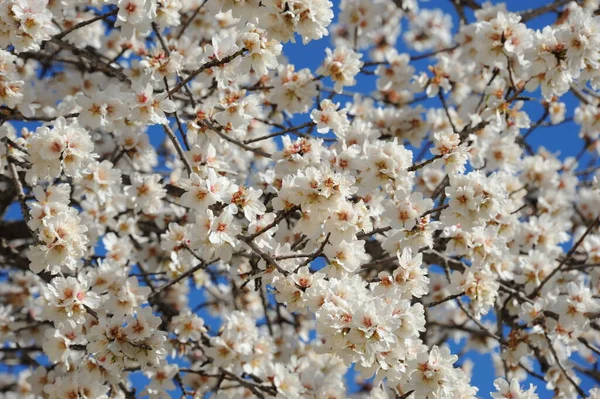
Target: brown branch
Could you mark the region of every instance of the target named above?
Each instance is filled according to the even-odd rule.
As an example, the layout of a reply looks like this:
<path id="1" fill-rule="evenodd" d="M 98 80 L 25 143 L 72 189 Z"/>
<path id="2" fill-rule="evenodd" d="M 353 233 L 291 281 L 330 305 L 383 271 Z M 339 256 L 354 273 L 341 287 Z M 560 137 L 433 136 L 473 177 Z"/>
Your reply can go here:
<path id="1" fill-rule="evenodd" d="M 568 252 L 563 260 L 559 264 L 540 284 L 529 296 L 529 298 L 534 298 L 542 289 L 547 282 L 557 273 L 561 270 L 561 269 L 574 254 L 577 249 L 583 242 L 586 236 L 590 234 L 591 232 L 596 226 L 600 221 L 600 216 L 597 216 L 589 225 L 584 233 L 575 244 Z"/>
<path id="2" fill-rule="evenodd" d="M 182 26 L 177 36 L 177 39 L 180 39 L 183 35 L 184 33 L 191 24 L 192 22 L 199 13 L 203 7 L 208 1 L 209 0 L 204 0 L 202 4 L 196 8 L 196 9 L 192 15 L 185 22 Z"/>
<path id="3" fill-rule="evenodd" d="M 458 133 L 458 131 L 450 114 L 448 106 L 445 98 L 441 90 L 438 92 L 438 96 L 441 102 L 449 122 L 454 132 L 454 133 Z"/>
<path id="4" fill-rule="evenodd" d="M 431 57 L 439 54 L 447 52 L 451 52 L 455 50 L 461 46 L 455 44 L 454 46 L 426 53 L 415 55 L 410 56 L 410 61 L 416 61 Z M 363 67 L 382 65 L 386 65 L 390 64 L 386 61 L 372 61 L 363 63 Z"/>
<path id="5" fill-rule="evenodd" d="M 37 235 L 33 232 L 27 223 L 29 219 L 29 207 L 27 206 L 26 199 L 23 186 L 20 180 L 15 164 L 9 159 L 8 166 L 12 177 L 13 183 L 16 189 L 17 197 L 20 203 L 21 210 L 25 225 L 29 234 L 34 240 L 38 244 L 38 239 Z"/>
<path id="6" fill-rule="evenodd" d="M 411 166 L 407 169 L 409 172 L 418 170 L 430 164 L 436 160 L 441 158 L 444 156 L 440 155 L 437 155 L 429 159 L 418 164 L 415 164 Z"/>
<path id="7" fill-rule="evenodd" d="M 70 28 L 54 36 L 54 38 L 59 40 L 61 39 L 70 33 L 78 29 L 82 28 L 95 22 L 100 20 L 104 20 L 110 17 L 110 16 L 117 15 L 119 10 L 120 9 L 116 8 L 109 12 L 95 17 L 85 21 L 83 21 L 74 25 Z"/>
<path id="8" fill-rule="evenodd" d="M 248 144 L 264 140 L 271 138 L 280 136 L 288 133 L 292 133 L 307 127 L 315 126 L 316 124 L 313 122 L 306 122 L 306 123 L 296 126 L 285 129 L 274 133 L 243 141 L 244 144 Z"/>
<path id="9" fill-rule="evenodd" d="M 276 260 L 267 253 L 261 250 L 256 244 L 253 240 L 245 239 L 243 240 L 250 248 L 250 249 L 258 255 L 267 263 L 267 266 L 270 265 L 274 266 L 279 272 L 285 276 L 291 275 L 289 274 L 291 273 L 281 267 Z"/>
<path id="10" fill-rule="evenodd" d="M 190 162 L 187 158 L 186 154 L 174 133 L 168 124 L 162 124 L 163 128 L 168 137 L 175 148 L 178 154 L 180 159 L 184 165 L 189 175 L 191 175 L 193 170 Z"/>
<path id="11" fill-rule="evenodd" d="M 538 8 L 526 10 L 518 13 L 521 17 L 521 22 L 525 23 L 531 20 L 549 12 L 554 11 L 563 6 L 571 2 L 571 0 L 556 0 L 545 5 Z"/>
<path id="12" fill-rule="evenodd" d="M 428 308 L 434 307 L 449 301 L 459 298 L 463 295 L 464 295 L 464 292 L 461 292 L 461 293 L 450 295 L 437 301 L 434 301 L 424 305 Z"/>
<path id="13" fill-rule="evenodd" d="M 308 265 L 322 254 L 326 245 L 329 243 L 329 239 L 332 233 L 328 233 L 323 241 L 317 250 L 308 258 L 296 268 L 295 272 L 296 272 L 301 268 Z"/>
<path id="14" fill-rule="evenodd" d="M 477 319 L 466 307 L 459 297 L 454 299 L 461 309 L 465 314 L 471 320 L 488 336 L 496 340 L 503 345 L 507 345 L 505 339 L 492 332 Z"/>
<path id="15" fill-rule="evenodd" d="M 582 398 L 586 398 L 586 395 L 582 388 L 578 385 L 568 373 L 562 364 L 554 347 L 547 333 L 544 333 L 547 343 L 552 354 L 558 366 L 565 377 L 569 382 L 575 389 Z"/>
<path id="16" fill-rule="evenodd" d="M 156 291 L 151 294 L 149 298 L 149 301 L 158 295 L 163 291 L 177 283 L 192 275 L 196 272 L 200 270 L 207 269 L 205 268 L 217 261 L 215 260 L 208 262 L 202 262 L 194 267 L 188 270 L 172 280 L 165 284 L 161 286 L 156 288 Z"/>
<path id="17" fill-rule="evenodd" d="M 184 86 L 192 80 L 199 74 L 207 69 L 226 64 L 230 62 L 248 50 L 244 47 L 232 54 L 221 59 L 222 60 L 216 59 L 212 60 L 204 64 L 198 68 L 194 71 L 187 77 L 167 93 L 170 96 L 176 93 Z"/>
<path id="18" fill-rule="evenodd" d="M 366 263 L 362 265 L 361 264 L 361 269 L 371 269 L 379 266 L 385 264 L 399 260 L 397 256 L 389 256 L 384 258 L 383 258 Z"/>
<path id="19" fill-rule="evenodd" d="M 279 212 L 273 221 L 267 225 L 255 232 L 247 236 L 239 235 L 238 234 L 238 238 L 243 241 L 249 240 L 253 240 L 257 237 L 268 231 L 274 227 L 285 218 L 300 209 L 297 205 L 293 207 Z"/>
<path id="20" fill-rule="evenodd" d="M 240 141 L 229 136 L 221 131 L 221 127 L 212 125 L 207 122 L 209 121 L 205 121 L 201 123 L 207 124 L 211 129 L 213 131 L 222 138 L 227 141 L 238 146 L 243 149 L 249 151 L 253 152 L 258 155 L 260 155 L 267 158 L 271 158 L 271 154 L 270 154 L 259 148 L 251 147 Z"/>
<path id="21" fill-rule="evenodd" d="M 75 55 L 86 59 L 97 69 L 104 72 L 108 75 L 116 78 L 122 82 L 125 82 L 131 85 L 131 80 L 126 76 L 124 72 L 112 66 L 101 59 L 96 55 L 86 50 L 81 49 L 73 45 L 58 38 L 53 37 L 50 42 L 57 45 L 62 48 L 69 51 Z"/>
<path id="22" fill-rule="evenodd" d="M 384 226 L 386 227 L 382 227 L 371 230 L 373 231 L 367 232 L 359 233 L 356 235 L 357 239 L 362 239 L 367 238 L 373 235 L 383 233 L 388 231 L 392 229 L 390 226 Z"/>
<path id="23" fill-rule="evenodd" d="M 36 116 L 28 117 L 20 113 L 8 113 L 0 112 L 0 121 L 5 120 L 11 120 L 31 122 L 50 122 L 54 121 L 61 116 L 65 118 L 76 118 L 80 113 L 72 113 L 64 115 L 50 116 Z"/>

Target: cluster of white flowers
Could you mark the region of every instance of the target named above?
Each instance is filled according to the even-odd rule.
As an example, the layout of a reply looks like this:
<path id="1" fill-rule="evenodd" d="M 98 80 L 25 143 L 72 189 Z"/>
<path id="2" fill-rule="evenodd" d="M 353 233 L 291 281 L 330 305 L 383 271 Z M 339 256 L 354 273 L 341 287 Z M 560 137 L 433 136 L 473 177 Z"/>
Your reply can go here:
<path id="1" fill-rule="evenodd" d="M 87 227 L 83 225 L 76 209 L 69 206 L 70 200 L 70 188 L 68 184 L 61 184 L 57 186 L 50 186 L 45 190 L 38 186 L 33 190 L 36 201 L 29 204 L 31 208 L 31 220 L 28 221 L 28 225 L 37 236 L 40 245 L 31 247 L 27 255 L 30 261 L 30 269 L 36 273 L 47 270 L 54 274 L 60 273 L 63 269 L 72 271 L 82 264 L 82 258 L 87 250 L 88 238 L 86 234 Z"/>
<path id="2" fill-rule="evenodd" d="M 536 399 L 547 391 L 562 399 L 600 398 L 597 366 L 600 352 L 600 92 L 600 1 L 559 1 L 526 11 L 510 11 L 505 4 L 452 1 L 458 20 L 425 2 L 382 0 L 149 0 L 0 0 L 0 270 L 0 325 L 0 363 L 20 367 L 0 374 L 0 397 L 32 399 L 113 399 L 193 397 L 476 399 Z M 287 43 L 302 37 L 302 44 L 330 35 L 314 70 L 290 63 Z M 574 157 L 555 154 L 529 139 L 544 128 L 565 129 L 563 141 L 582 143 Z M 472 350 L 490 355 L 486 377 L 493 368 L 495 392 L 483 392 L 475 385 L 481 378 L 469 359 Z M 533 30 L 529 20 L 556 14 L 556 22 Z M 348 381 L 348 369 L 356 371 L 355 382 Z"/>
<path id="3" fill-rule="evenodd" d="M 8 107 L 15 108 L 23 102 L 26 88 L 24 80 L 21 77 L 17 69 L 18 58 L 9 52 L 0 49 L 0 101 Z"/>
<path id="4" fill-rule="evenodd" d="M 52 35 L 56 34 L 60 31 L 52 22 L 53 14 L 49 8 L 47 0 L 7 0 L 0 3 L 0 46 L 4 48 L 13 45 L 16 52 L 22 52 L 32 50 L 39 50 L 42 42 L 51 39 Z"/>
<path id="5" fill-rule="evenodd" d="M 599 75 L 596 63 L 598 52 L 597 44 L 600 39 L 600 21 L 587 10 L 580 7 L 573 2 L 565 12 L 564 20 L 555 26 L 547 26 L 540 30 L 529 29 L 521 20 L 521 16 L 505 9 L 493 9 L 496 13 L 479 11 L 477 23 L 465 26 L 462 38 L 467 48 L 465 53 L 475 57 L 481 63 L 491 68 L 497 68 L 504 71 L 503 75 L 509 72 L 513 84 L 519 85 L 529 91 L 533 91 L 540 86 L 543 97 L 548 99 L 565 94 L 573 84 L 584 85 L 588 81 L 596 90 Z"/>
<path id="6" fill-rule="evenodd" d="M 94 145 L 87 130 L 79 126 L 76 120 L 67 122 L 64 118 L 60 117 L 53 122 L 54 127 L 50 128 L 44 126 L 29 135 L 26 141 L 26 146 L 29 155 L 28 160 L 32 165 L 27 171 L 26 180 L 30 183 L 35 185 L 40 181 L 48 181 L 60 177 L 61 173 L 72 178 L 80 178 L 82 172 L 90 161 L 94 158 Z"/>
<path id="7" fill-rule="evenodd" d="M 359 73 L 363 64 L 360 60 L 361 55 L 348 48 L 342 47 L 338 47 L 333 50 L 326 48 L 326 57 L 321 66 L 317 69 L 316 73 L 325 76 L 330 76 L 335 83 L 334 87 L 336 92 L 340 93 L 344 86 L 352 86 L 356 84 L 355 76 Z"/>

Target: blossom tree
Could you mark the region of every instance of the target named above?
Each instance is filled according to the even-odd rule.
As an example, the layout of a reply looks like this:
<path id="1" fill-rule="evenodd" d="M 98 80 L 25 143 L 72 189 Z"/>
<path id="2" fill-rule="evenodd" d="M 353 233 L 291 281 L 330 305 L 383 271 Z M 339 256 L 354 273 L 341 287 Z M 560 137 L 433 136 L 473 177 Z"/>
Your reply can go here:
<path id="1" fill-rule="evenodd" d="M 117 0 L 1 0 L 0 5 L 0 210 L 0 390 L 2 397 L 31 399 L 186 398 L 412 398 L 600 398 L 600 302 L 600 15 L 600 0 L 553 1 L 525 11 L 473 0 L 451 0 L 445 11 L 429 8 L 441 3 L 410 0 Z M 546 127 L 568 123 L 578 128 L 564 139 L 582 143 L 578 156 L 564 158 L 530 142 Z M 329 43 L 323 54 L 300 50 L 301 56 L 321 59 L 319 68 L 297 68 L 285 57 L 291 41 L 299 48 L 319 39 Z M 477 374 L 493 369 L 496 376 L 492 393 L 476 387 Z M 475 369 L 469 358 L 473 350 L 488 354 L 489 366 Z M 532 27 L 541 17 L 546 26 Z"/>

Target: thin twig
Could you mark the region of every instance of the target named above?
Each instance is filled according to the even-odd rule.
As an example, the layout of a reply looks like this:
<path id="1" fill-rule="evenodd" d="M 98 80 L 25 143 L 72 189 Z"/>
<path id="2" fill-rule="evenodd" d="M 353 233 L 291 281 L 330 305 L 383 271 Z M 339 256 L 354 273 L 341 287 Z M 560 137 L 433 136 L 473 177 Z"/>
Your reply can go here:
<path id="1" fill-rule="evenodd" d="M 191 175 L 193 171 L 190 161 L 187 158 L 185 152 L 182 147 L 171 128 L 166 124 L 162 124 L 163 128 L 168 137 L 175 148 L 178 154 L 180 159 L 184 165 L 189 175 Z"/>
<path id="2" fill-rule="evenodd" d="M 568 252 L 563 260 L 559 264 L 540 284 L 529 296 L 529 298 L 534 298 L 542 289 L 547 282 L 550 281 L 553 276 L 561 270 L 561 269 L 573 255 L 578 248 L 583 242 L 587 235 L 589 235 L 596 226 L 600 220 L 600 216 L 597 216 L 589 225 L 584 233 L 575 244 Z"/>
<path id="3" fill-rule="evenodd" d="M 116 8 L 109 12 L 95 17 L 85 21 L 83 21 L 74 25 L 70 28 L 58 34 L 53 37 L 60 40 L 61 39 L 70 33 L 93 23 L 100 20 L 104 20 L 110 17 L 110 16 L 117 15 L 119 10 L 120 9 Z"/>
<path id="4" fill-rule="evenodd" d="M 552 354 L 558 366 L 565 377 L 569 382 L 575 389 L 582 398 L 586 398 L 586 395 L 582 388 L 578 385 L 568 373 L 562 364 L 554 347 L 548 335 L 544 333 L 547 343 Z"/>
<path id="5" fill-rule="evenodd" d="M 216 58 L 204 64 L 198 68 L 182 81 L 167 93 L 170 96 L 176 93 L 184 86 L 198 75 L 207 69 L 226 64 L 230 62 L 239 56 L 244 54 L 248 50 L 244 47 L 234 53 L 221 59 Z"/>

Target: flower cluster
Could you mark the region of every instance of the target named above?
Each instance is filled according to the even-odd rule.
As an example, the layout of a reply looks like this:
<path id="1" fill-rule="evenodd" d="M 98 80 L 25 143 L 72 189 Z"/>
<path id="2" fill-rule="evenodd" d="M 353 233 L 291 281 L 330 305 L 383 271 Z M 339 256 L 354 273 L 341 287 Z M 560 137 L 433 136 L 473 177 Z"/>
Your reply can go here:
<path id="1" fill-rule="evenodd" d="M 4 2 L 0 6 L 0 45 L 2 47 L 14 46 L 14 49 L 18 52 L 23 52 L 31 50 L 39 50 L 42 42 L 49 40 L 51 36 L 59 32 L 58 28 L 52 23 L 53 14 L 49 8 L 47 0 L 9 0 Z"/>
<path id="2" fill-rule="evenodd" d="M 7 106 L 11 108 L 15 108 L 22 103 L 25 97 L 25 92 L 26 88 L 24 80 L 23 81 L 17 68 L 17 57 L 6 51 L 0 49 L 0 101 Z"/>
<path id="3" fill-rule="evenodd" d="M 94 157 L 93 151 L 94 147 L 88 131 L 78 125 L 77 121 L 68 122 L 60 116 L 54 123 L 53 128 L 43 127 L 39 128 L 28 137 L 26 144 L 29 155 L 28 160 L 31 164 L 31 168 L 27 172 L 26 180 L 32 184 L 37 184 L 38 180 L 47 181 L 57 178 L 63 174 L 68 177 L 77 178 L 81 177 L 81 172 Z"/>
<path id="4" fill-rule="evenodd" d="M 57 186 L 48 186 L 46 190 L 37 185 L 34 191 L 36 201 L 29 204 L 31 208 L 30 212 L 31 218 L 28 222 L 28 226 L 37 236 L 40 245 L 30 247 L 27 255 L 30 261 L 30 268 L 35 274 L 47 269 L 53 274 L 57 274 L 64 270 L 76 270 L 82 263 L 82 258 L 87 250 L 88 238 L 86 234 L 87 228 L 81 221 L 76 209 L 69 206 L 70 200 L 70 187 L 66 184 L 61 184 Z"/>

